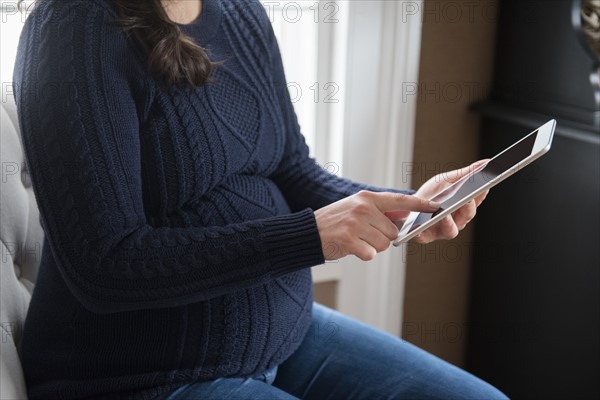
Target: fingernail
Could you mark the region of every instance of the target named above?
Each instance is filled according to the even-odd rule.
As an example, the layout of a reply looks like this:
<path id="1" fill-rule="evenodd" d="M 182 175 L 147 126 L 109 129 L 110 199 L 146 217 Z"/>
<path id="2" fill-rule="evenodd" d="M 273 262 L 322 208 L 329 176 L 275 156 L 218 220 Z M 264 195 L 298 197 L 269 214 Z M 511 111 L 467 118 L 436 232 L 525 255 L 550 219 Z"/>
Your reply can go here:
<path id="1" fill-rule="evenodd" d="M 441 207 L 441 203 L 440 203 L 433 201 L 429 201 L 429 206 L 432 208 L 439 209 Z"/>

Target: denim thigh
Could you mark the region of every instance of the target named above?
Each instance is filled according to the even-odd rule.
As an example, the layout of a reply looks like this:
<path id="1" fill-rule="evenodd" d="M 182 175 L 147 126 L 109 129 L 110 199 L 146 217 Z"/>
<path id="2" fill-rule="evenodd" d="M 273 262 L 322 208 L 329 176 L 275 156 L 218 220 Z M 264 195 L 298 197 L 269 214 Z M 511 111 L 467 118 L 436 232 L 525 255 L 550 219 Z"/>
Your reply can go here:
<path id="1" fill-rule="evenodd" d="M 219 378 L 215 380 L 199 382 L 187 384 L 160 396 L 153 400 L 212 400 L 235 399 L 260 400 L 292 400 L 297 399 L 271 384 L 275 378 L 278 367 L 275 367 L 267 371 L 263 372 L 260 376 L 252 378 Z"/>
<path id="2" fill-rule="evenodd" d="M 350 318 L 336 311 L 315 303 L 313 310 L 313 322 L 299 349 L 288 359 L 280 365 L 273 385 L 298 398 L 319 400 L 330 399 L 507 399 L 505 395 L 492 386 L 469 373 L 403 340 Z"/>

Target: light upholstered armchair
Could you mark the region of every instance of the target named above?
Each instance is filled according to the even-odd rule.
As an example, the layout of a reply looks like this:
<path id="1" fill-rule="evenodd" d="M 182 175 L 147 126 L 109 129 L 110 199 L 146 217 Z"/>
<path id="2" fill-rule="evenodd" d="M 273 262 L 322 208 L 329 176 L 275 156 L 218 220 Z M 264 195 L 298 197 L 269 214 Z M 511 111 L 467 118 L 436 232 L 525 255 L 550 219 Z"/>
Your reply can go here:
<path id="1" fill-rule="evenodd" d="M 13 99 L 10 95 L 0 103 L 0 158 L 1 166 L 0 189 L 0 308 L 0 399 L 27 399 L 26 390 L 19 355 L 19 348 L 23 326 L 37 273 L 44 235 L 39 220 L 39 213 L 24 160 L 16 109 Z"/>

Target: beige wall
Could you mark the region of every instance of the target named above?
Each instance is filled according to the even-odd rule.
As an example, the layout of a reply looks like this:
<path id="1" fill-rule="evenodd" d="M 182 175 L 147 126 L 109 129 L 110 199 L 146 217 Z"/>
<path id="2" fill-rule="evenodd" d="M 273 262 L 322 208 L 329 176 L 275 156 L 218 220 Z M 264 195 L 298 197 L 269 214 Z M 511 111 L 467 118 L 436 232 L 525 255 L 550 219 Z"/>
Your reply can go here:
<path id="1" fill-rule="evenodd" d="M 486 97 L 491 82 L 495 36 L 496 2 L 486 1 L 441 1 L 425 0 L 418 103 L 412 184 L 415 188 L 434 174 L 468 164 L 478 156 L 479 119 L 468 107 L 473 101 Z M 473 240 L 472 230 L 468 227 L 452 242 L 439 242 L 425 246 L 409 245 L 404 314 L 403 338 L 455 364 L 463 365 L 465 345 L 465 323 L 468 304 L 468 295 L 470 263 L 470 244 Z"/>
<path id="2" fill-rule="evenodd" d="M 326 281 L 324 282 L 316 283 L 314 286 L 314 299 L 315 301 L 328 307 L 336 309 L 337 308 L 337 304 L 336 300 L 337 296 L 338 285 L 336 281 Z"/>

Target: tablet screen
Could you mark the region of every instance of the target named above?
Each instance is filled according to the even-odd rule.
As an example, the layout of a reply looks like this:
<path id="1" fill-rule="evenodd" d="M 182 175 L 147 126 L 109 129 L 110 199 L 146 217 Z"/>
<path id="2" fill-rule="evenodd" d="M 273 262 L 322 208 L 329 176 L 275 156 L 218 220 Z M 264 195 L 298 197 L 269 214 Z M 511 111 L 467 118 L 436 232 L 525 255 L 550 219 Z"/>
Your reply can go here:
<path id="1" fill-rule="evenodd" d="M 519 168 L 519 163 L 526 158 L 532 153 L 537 136 L 537 130 L 536 130 L 514 145 L 502 153 L 496 156 L 473 173 L 466 176 L 431 199 L 437 202 L 441 203 L 441 208 L 433 213 L 419 213 L 410 227 L 406 226 L 402 226 L 402 234 L 405 235 L 445 210 L 451 207 L 462 200 L 467 196 L 481 188 L 485 184 L 512 168 Z"/>

